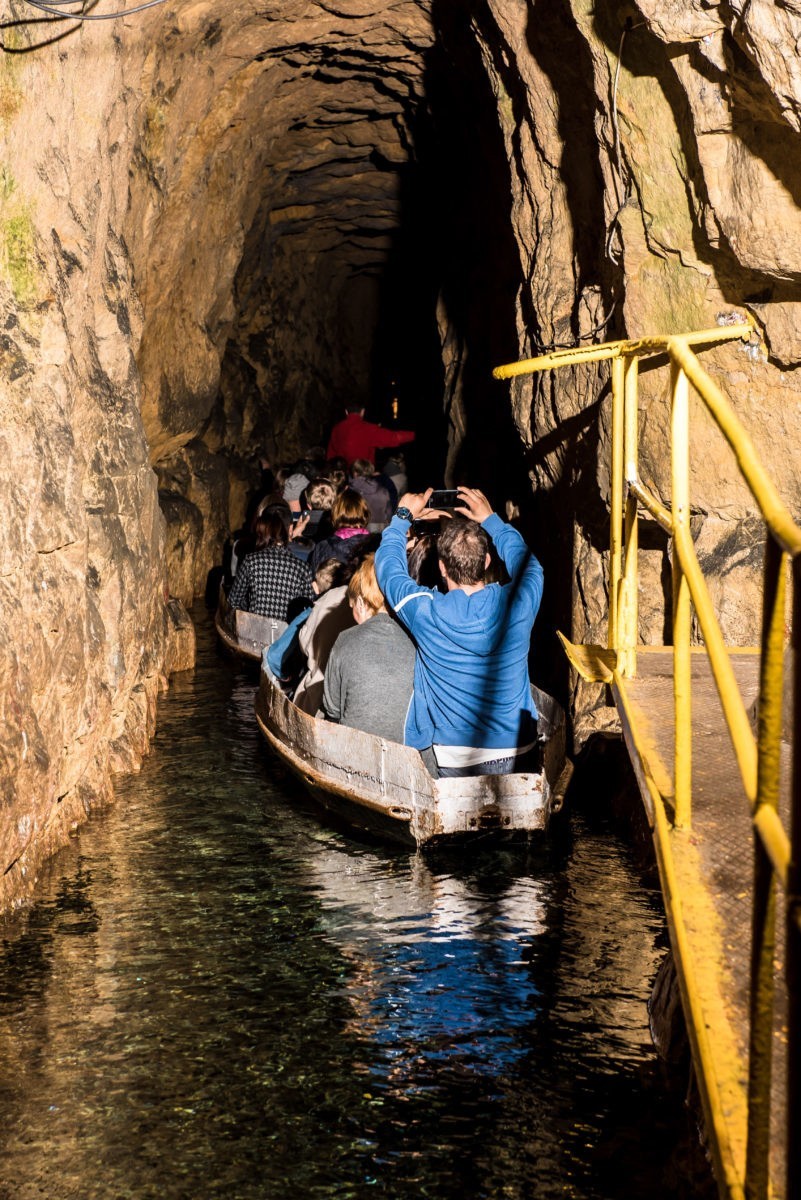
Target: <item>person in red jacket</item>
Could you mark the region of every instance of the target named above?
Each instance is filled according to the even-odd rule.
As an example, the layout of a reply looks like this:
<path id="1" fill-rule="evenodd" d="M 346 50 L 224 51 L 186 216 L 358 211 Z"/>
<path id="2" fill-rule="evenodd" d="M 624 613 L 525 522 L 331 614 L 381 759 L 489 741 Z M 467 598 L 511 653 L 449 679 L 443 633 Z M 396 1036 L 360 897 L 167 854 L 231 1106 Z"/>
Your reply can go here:
<path id="1" fill-rule="evenodd" d="M 415 440 L 415 431 L 391 430 L 364 420 L 364 408 L 349 404 L 346 408 L 347 416 L 333 427 L 328 447 L 327 456 L 328 460 L 340 456 L 346 459 L 349 468 L 356 459 L 365 459 L 375 462 L 375 451 L 380 448 L 396 447 Z"/>

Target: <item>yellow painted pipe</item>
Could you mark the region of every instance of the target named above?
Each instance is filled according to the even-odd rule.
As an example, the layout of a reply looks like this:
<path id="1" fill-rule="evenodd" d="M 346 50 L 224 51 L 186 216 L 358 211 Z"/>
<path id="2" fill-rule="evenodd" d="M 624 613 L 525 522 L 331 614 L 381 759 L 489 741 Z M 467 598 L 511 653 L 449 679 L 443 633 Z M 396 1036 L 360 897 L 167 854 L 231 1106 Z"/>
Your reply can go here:
<path id="1" fill-rule="evenodd" d="M 692 617 L 690 586 L 680 557 L 674 551 L 672 567 L 673 587 L 674 790 L 675 802 L 675 825 L 679 828 L 689 828 L 692 820 L 691 796 L 692 778 L 692 676 L 690 648 Z M 672 363 L 671 444 L 672 506 L 672 521 L 674 532 L 674 544 L 680 533 L 689 533 L 689 394 L 686 374 Z"/>
<path id="2" fill-rule="evenodd" d="M 625 364 L 621 358 L 615 358 L 612 364 L 612 447 L 610 511 L 610 559 L 608 647 L 617 651 L 620 647 L 619 607 L 622 569 L 623 466 L 624 394 Z"/>
<path id="3" fill-rule="evenodd" d="M 801 530 L 791 516 L 759 459 L 751 439 L 720 389 L 682 339 L 673 338 L 670 345 L 670 354 L 679 363 L 698 393 L 734 452 L 739 468 L 759 507 L 768 526 L 784 550 L 793 555 L 801 554 Z"/>
<path id="4" fill-rule="evenodd" d="M 713 675 L 738 763 L 746 794 L 751 804 L 755 804 L 757 788 L 757 758 L 756 743 L 706 584 L 695 554 L 689 529 L 680 527 L 674 533 L 674 550 L 688 583 L 712 669 Z"/>
<path id="5" fill-rule="evenodd" d="M 629 480 L 628 485 L 630 493 L 634 495 L 638 501 L 655 519 L 665 531 L 672 535 L 673 525 L 670 510 L 663 505 L 638 479 Z"/>
<path id="6" fill-rule="evenodd" d="M 758 807 L 753 817 L 753 823 L 772 865 L 785 889 L 788 882 L 791 856 L 790 840 L 779 816 L 770 806 L 764 805 Z"/>
<path id="7" fill-rule="evenodd" d="M 586 346 L 578 345 L 551 351 L 535 357 L 497 366 L 492 373 L 494 378 L 500 380 L 581 363 L 606 361 L 621 356 L 647 357 L 668 353 L 669 345 L 679 340 L 685 345 L 714 344 L 731 340 L 749 338 L 753 330 L 750 324 L 745 323 L 731 326 L 719 326 L 683 335 L 664 335 L 628 340 L 620 340 Z"/>
<path id="8" fill-rule="evenodd" d="M 636 673 L 636 650 L 638 639 L 638 511 L 636 498 L 627 487 L 625 497 L 623 540 L 623 572 L 619 605 L 620 669 L 626 677 L 634 677 Z M 627 357 L 624 361 L 624 404 L 623 455 L 625 480 L 636 475 L 638 448 L 638 359 Z"/>

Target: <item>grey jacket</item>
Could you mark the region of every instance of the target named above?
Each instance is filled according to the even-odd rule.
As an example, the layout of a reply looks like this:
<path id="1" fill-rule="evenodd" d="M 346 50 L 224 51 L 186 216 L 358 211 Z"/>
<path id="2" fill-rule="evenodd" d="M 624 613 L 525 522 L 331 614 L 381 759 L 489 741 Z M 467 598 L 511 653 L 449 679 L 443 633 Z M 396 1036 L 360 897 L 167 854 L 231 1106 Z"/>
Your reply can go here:
<path id="1" fill-rule="evenodd" d="M 379 613 L 362 624 L 340 634 L 330 655 L 325 673 L 323 707 L 330 718 L 343 724 L 403 744 L 405 720 L 412 693 L 415 657 L 415 648 L 411 639 L 397 622 L 388 613 Z"/>

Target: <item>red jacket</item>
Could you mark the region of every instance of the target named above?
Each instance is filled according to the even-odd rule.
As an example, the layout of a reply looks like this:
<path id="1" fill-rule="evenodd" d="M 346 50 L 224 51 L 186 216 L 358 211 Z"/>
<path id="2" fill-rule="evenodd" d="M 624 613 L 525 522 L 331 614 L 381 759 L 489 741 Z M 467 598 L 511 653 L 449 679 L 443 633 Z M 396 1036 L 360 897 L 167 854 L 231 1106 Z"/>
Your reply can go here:
<path id="1" fill-rule="evenodd" d="M 414 431 L 392 430 L 367 422 L 358 412 L 349 414 L 334 426 L 330 438 L 327 453 L 328 459 L 341 456 L 346 459 L 349 468 L 355 459 L 362 458 L 375 463 L 375 453 L 377 449 L 395 447 L 413 441 L 415 437 Z"/>

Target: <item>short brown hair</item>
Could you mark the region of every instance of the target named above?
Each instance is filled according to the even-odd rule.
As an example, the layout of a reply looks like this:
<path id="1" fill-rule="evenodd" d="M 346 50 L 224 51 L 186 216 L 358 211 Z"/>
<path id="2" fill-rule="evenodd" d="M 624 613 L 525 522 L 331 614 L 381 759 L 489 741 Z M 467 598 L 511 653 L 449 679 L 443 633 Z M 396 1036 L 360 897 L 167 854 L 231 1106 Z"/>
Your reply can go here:
<path id="1" fill-rule="evenodd" d="M 363 497 L 352 488 L 346 488 L 335 498 L 331 511 L 332 524 L 335 531 L 344 528 L 355 528 L 366 527 L 370 520 L 370 512 L 369 507 Z"/>
<path id="2" fill-rule="evenodd" d="M 353 573 L 353 569 L 351 563 L 344 563 L 332 557 L 326 560 L 315 572 L 314 581 L 317 587 L 318 594 L 321 595 L 335 587 L 343 586 L 348 583 Z"/>
<path id="3" fill-rule="evenodd" d="M 305 495 L 308 507 L 313 510 L 320 510 L 327 511 L 331 509 L 337 492 L 332 482 L 326 478 L 317 478 L 308 485 L 305 490 Z"/>
<path id="4" fill-rule="evenodd" d="M 463 518 L 455 517 L 445 523 L 438 536 L 437 546 L 439 555 L 450 579 L 457 585 L 473 585 L 484 581 L 486 567 L 486 557 L 489 550 L 489 538 L 485 531 L 477 522 Z"/>
<path id="5" fill-rule="evenodd" d="M 375 474 L 375 470 L 373 462 L 364 458 L 358 458 L 351 463 L 350 473 L 351 477 L 362 477 L 367 478 L 371 477 Z"/>
<path id="6" fill-rule="evenodd" d="M 352 607 L 360 597 L 367 607 L 375 614 L 385 607 L 385 600 L 377 581 L 374 563 L 375 555 L 372 553 L 367 555 L 352 577 L 348 585 L 348 599 Z"/>

